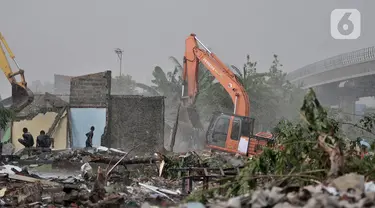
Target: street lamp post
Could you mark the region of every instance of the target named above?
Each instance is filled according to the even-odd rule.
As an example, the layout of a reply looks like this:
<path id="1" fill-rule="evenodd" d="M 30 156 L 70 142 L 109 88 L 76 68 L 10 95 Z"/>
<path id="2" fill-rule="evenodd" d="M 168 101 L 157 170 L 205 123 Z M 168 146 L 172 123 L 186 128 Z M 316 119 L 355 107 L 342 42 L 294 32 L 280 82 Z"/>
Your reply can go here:
<path id="1" fill-rule="evenodd" d="M 120 61 L 120 77 L 122 74 L 122 64 L 123 50 L 119 49 L 121 48 L 117 48 L 114 50 L 116 54 L 117 54 Z"/>

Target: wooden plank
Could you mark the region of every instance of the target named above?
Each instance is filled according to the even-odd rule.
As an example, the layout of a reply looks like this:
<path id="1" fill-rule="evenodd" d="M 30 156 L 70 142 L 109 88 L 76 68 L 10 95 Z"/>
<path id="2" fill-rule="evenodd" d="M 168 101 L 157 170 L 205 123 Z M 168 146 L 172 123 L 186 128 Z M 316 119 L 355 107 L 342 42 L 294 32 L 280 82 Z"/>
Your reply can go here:
<path id="1" fill-rule="evenodd" d="M 9 173 L 8 178 L 15 180 L 23 181 L 32 183 L 39 182 L 44 185 L 54 186 L 58 186 L 61 184 L 54 182 L 50 181 L 41 179 L 38 179 L 26 176 L 15 174 L 10 174 Z"/>

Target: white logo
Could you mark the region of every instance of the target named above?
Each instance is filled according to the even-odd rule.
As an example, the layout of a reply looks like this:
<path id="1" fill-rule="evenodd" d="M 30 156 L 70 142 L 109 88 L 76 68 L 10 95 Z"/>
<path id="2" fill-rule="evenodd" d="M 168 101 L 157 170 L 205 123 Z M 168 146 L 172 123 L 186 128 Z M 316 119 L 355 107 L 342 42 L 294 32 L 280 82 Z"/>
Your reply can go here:
<path id="1" fill-rule="evenodd" d="M 202 61 L 206 64 L 211 68 L 211 70 L 215 71 L 219 76 L 222 76 L 221 73 L 219 73 L 213 65 L 212 65 L 205 57 Z"/>
<path id="2" fill-rule="evenodd" d="M 331 36 L 335 39 L 356 39 L 360 37 L 361 33 L 361 16 L 360 12 L 356 9 L 336 9 L 331 12 Z"/>

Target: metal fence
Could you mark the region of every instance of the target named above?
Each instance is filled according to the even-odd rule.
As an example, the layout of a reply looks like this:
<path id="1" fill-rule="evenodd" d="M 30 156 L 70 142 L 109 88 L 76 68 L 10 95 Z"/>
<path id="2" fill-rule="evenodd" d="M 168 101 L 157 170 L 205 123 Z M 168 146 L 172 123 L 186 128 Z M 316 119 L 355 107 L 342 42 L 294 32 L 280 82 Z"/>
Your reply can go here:
<path id="1" fill-rule="evenodd" d="M 342 54 L 323 60 L 316 62 L 299 69 L 287 74 L 287 79 L 293 82 L 299 79 L 315 74 L 347 66 L 366 62 L 375 60 L 375 46 L 369 47 L 347 53 Z"/>

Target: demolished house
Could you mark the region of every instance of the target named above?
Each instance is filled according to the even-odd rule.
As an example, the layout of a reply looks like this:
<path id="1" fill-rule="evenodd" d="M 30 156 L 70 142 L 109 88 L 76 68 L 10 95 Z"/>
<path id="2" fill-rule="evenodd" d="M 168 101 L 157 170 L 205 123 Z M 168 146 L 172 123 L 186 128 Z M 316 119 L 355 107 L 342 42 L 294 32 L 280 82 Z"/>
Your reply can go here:
<path id="1" fill-rule="evenodd" d="M 108 103 L 110 92 L 111 71 L 106 71 L 82 76 L 72 77 L 70 81 L 70 96 L 69 107 L 70 105 L 69 113 L 71 121 L 70 126 L 71 137 L 69 139 L 71 142 L 73 148 L 81 148 L 85 147 L 85 140 L 86 142 L 85 134 L 89 131 L 91 126 L 95 127 L 93 142 L 93 146 L 100 146 L 102 142 L 101 141 L 102 135 L 106 134 L 105 129 L 107 125 Z"/>
<path id="2" fill-rule="evenodd" d="M 71 78 L 70 93 L 70 112 L 72 139 L 72 147 L 84 147 L 85 143 L 85 135 L 91 126 L 95 127 L 93 142 L 94 146 L 103 146 L 122 149 L 128 151 L 137 145 L 139 150 L 159 151 L 163 149 L 164 131 L 164 97 L 160 96 L 116 95 L 111 95 L 111 71 L 104 72 L 75 77 Z M 132 151 L 137 154 L 137 149 Z"/>
<path id="3" fill-rule="evenodd" d="M 24 147 L 17 140 L 22 137 L 22 130 L 25 126 L 35 138 L 38 136 L 40 131 L 43 130 L 53 138 L 54 144 L 52 148 L 56 149 L 75 148 L 85 148 L 86 134 L 90 129 L 91 125 L 95 127 L 93 142 L 93 147 L 103 146 L 122 149 L 127 151 L 137 146 L 133 153 L 152 152 L 162 151 L 164 138 L 164 96 L 116 95 L 111 95 L 111 71 L 106 71 L 97 73 L 74 77 L 70 77 L 61 75 L 55 76 L 55 92 L 60 92 L 55 95 L 49 93 L 43 94 L 35 94 L 34 101 L 28 106 L 16 115 L 15 119 L 11 124 L 8 131 L 5 131 L 3 141 L 10 139 L 17 151 Z M 66 84 L 68 79 L 71 84 Z M 69 95 L 69 100 L 65 97 Z M 67 89 L 69 86 L 69 93 Z"/>
<path id="4" fill-rule="evenodd" d="M 43 130 L 53 138 L 53 147 L 56 149 L 64 149 L 68 146 L 67 141 L 67 121 L 68 123 L 67 115 L 68 103 L 53 95 L 49 93 L 43 94 L 35 94 L 34 101 L 29 105 L 17 114 L 11 124 L 11 137 L 16 151 L 24 147 L 17 141 L 22 135 L 22 130 L 25 126 L 34 136 L 34 140 L 41 130 Z"/>
<path id="5" fill-rule="evenodd" d="M 69 119 L 68 140 L 71 148 L 81 148 L 85 147 L 86 134 L 89 130 L 91 126 L 95 127 L 93 142 L 93 146 L 103 146 L 122 149 L 126 151 L 131 149 L 137 144 L 139 150 L 159 151 L 163 149 L 164 131 L 164 96 L 158 96 L 120 95 L 111 95 L 111 71 L 90 74 L 74 77 L 55 76 L 55 82 L 58 77 L 60 82 L 55 84 L 55 91 L 66 94 L 68 86 L 66 80 L 70 78 L 69 91 Z M 132 152 L 137 154 L 137 151 Z M 144 118 L 145 114 L 147 119 Z"/>

